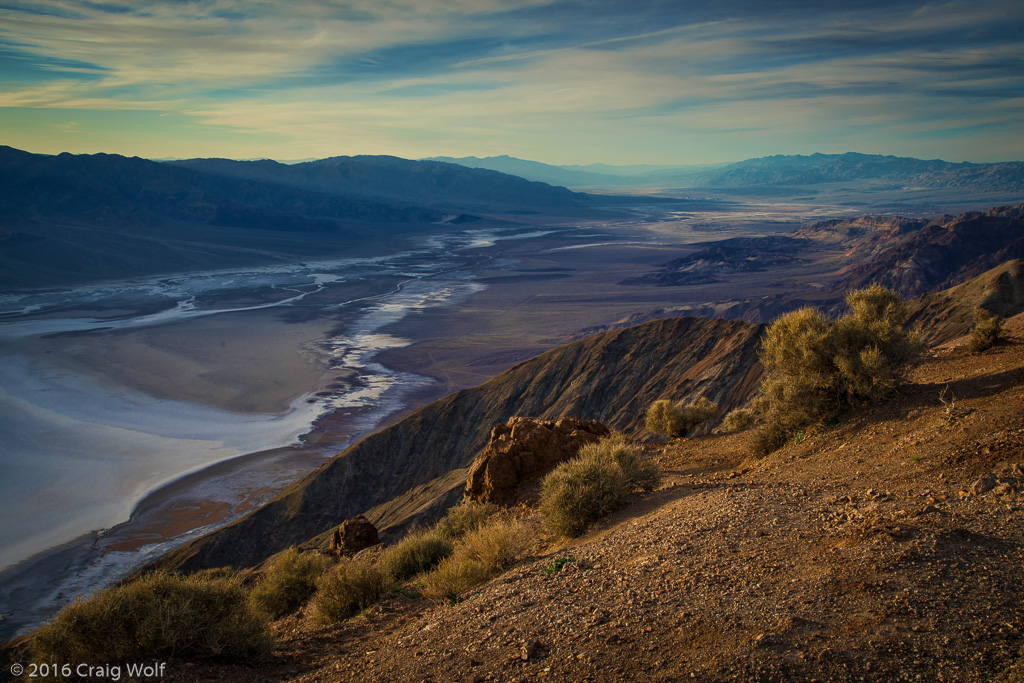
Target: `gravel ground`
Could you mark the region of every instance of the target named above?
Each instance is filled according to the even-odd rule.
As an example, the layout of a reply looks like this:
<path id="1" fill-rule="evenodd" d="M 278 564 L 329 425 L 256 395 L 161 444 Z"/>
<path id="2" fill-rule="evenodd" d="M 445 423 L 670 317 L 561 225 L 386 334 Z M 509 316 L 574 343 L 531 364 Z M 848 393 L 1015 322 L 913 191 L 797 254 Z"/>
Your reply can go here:
<path id="1" fill-rule="evenodd" d="M 1024 681 L 1024 344 L 1016 338 L 978 356 L 954 346 L 927 357 L 896 401 L 858 411 L 844 423 L 813 428 L 776 453 L 759 461 L 745 460 L 745 434 L 703 436 L 649 449 L 665 474 L 665 484 L 571 541 L 547 537 L 534 510 L 522 511 L 537 533 L 534 555 L 453 606 L 433 604 L 411 592 L 391 593 L 361 616 L 335 627 L 316 629 L 301 614 L 275 624 L 281 640 L 269 663 L 256 668 L 174 663 L 167 681 L 290 681 Z M 545 571 L 561 559 L 561 571 Z"/>

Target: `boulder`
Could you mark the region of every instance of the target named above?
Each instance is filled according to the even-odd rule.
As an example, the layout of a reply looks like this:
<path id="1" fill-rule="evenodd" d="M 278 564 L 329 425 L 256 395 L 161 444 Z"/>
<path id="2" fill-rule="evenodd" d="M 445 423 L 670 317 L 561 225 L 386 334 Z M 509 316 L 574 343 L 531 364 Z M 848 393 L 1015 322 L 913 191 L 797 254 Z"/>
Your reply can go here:
<path id="1" fill-rule="evenodd" d="M 378 530 L 364 515 L 360 515 L 346 520 L 335 530 L 332 542 L 332 550 L 347 554 L 352 554 L 369 547 L 379 544 Z"/>
<path id="2" fill-rule="evenodd" d="M 511 417 L 506 424 L 494 426 L 488 444 L 471 465 L 465 490 L 466 499 L 503 505 L 513 505 L 520 497 L 520 489 L 538 480 L 561 463 L 574 457 L 581 447 L 610 434 L 610 430 L 600 422 L 566 417 L 553 422 L 527 417 Z"/>

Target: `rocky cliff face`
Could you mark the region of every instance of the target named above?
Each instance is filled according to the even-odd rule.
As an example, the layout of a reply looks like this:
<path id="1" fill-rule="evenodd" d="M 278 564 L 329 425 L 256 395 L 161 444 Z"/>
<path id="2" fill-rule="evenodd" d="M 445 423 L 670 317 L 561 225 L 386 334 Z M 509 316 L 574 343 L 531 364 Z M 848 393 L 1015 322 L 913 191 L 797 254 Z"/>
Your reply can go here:
<path id="1" fill-rule="evenodd" d="M 1024 260 L 1016 259 L 1005 263 L 965 283 L 915 299 L 909 303 L 910 315 L 908 323 L 928 344 L 941 344 L 969 333 L 974 323 L 973 314 L 975 307 L 980 307 L 1004 318 L 1008 318 L 1024 312 Z"/>
<path id="2" fill-rule="evenodd" d="M 475 459 L 469 471 L 465 494 L 470 500 L 507 506 L 516 502 L 523 487 L 538 480 L 561 463 L 573 458 L 585 444 L 598 442 L 601 438 L 609 435 L 610 431 L 600 422 L 570 418 L 562 418 L 556 421 L 542 421 L 526 417 L 513 417 L 504 425 L 497 425 L 493 428 L 489 444 Z"/>
<path id="3" fill-rule="evenodd" d="M 944 216 L 904 235 L 871 255 L 867 261 L 842 270 L 836 288 L 844 291 L 879 282 L 906 297 L 919 296 L 935 289 L 964 282 L 1008 260 L 1024 257 L 1024 204 L 1013 207 L 1000 207 L 981 212 L 969 212 L 957 217 Z"/>
<path id="4" fill-rule="evenodd" d="M 425 407 L 357 443 L 289 488 L 268 504 L 223 529 L 189 543 L 160 561 L 162 565 L 189 570 L 227 565 L 249 566 L 280 550 L 324 532 L 344 520 L 393 499 L 415 487 L 429 483 L 455 469 L 467 467 L 488 442 L 493 427 L 518 414 L 549 420 L 568 416 L 599 420 L 612 428 L 639 433 L 648 404 L 660 398 L 691 400 L 703 395 L 719 403 L 723 412 L 746 401 L 758 385 L 762 369 L 757 361 L 757 347 L 763 327 L 737 321 L 677 318 L 654 321 L 626 329 L 606 332 L 552 350 L 512 368 L 476 388 L 456 392 Z"/>

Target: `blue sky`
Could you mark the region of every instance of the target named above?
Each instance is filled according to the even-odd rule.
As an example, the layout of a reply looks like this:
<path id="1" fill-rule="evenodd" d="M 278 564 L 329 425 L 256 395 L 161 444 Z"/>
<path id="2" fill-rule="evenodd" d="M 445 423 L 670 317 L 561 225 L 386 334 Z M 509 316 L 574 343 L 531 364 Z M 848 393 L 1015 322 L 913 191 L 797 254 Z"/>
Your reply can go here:
<path id="1" fill-rule="evenodd" d="M 505 154 L 552 163 L 710 163 L 768 155 L 855 151 L 963 161 L 1024 160 L 1024 4 L 1019 0 L 814 2 L 806 0 L 372 0 L 305 2 L 246 0 L 101 2 L 0 0 L 0 143 L 36 152 L 108 152 L 157 158 L 206 156 L 293 159 L 350 154 L 391 154 L 408 158 Z"/>

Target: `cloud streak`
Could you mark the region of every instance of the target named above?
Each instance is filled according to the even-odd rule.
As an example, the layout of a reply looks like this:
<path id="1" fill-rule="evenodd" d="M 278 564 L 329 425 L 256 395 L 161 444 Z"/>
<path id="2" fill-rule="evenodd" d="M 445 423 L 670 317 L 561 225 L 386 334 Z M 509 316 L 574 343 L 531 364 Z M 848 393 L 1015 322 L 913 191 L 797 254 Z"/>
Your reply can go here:
<path id="1" fill-rule="evenodd" d="M 1024 157 L 1024 5 L 1005 1 L 931 3 L 863 0 L 832 8 L 804 0 L 691 3 L 674 0 L 535 0 L 432 0 L 270 3 L 255 0 L 183 2 L 88 2 L 43 0 L 0 5 L 0 125 L 9 131 L 6 143 L 33 142 L 36 151 L 46 151 L 42 128 L 32 130 L 25 110 L 149 111 L 174 114 L 183 125 L 141 139 L 125 135 L 118 152 L 177 157 L 190 143 L 184 133 L 231 132 L 208 155 L 290 158 L 351 153 L 387 153 L 410 157 L 438 154 L 510 154 L 560 163 L 618 162 L 683 163 L 736 159 L 763 154 L 850 150 L 986 160 Z M 72 151 L 100 151 L 87 146 L 111 139 L 96 116 L 77 127 Z"/>

